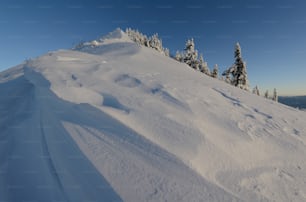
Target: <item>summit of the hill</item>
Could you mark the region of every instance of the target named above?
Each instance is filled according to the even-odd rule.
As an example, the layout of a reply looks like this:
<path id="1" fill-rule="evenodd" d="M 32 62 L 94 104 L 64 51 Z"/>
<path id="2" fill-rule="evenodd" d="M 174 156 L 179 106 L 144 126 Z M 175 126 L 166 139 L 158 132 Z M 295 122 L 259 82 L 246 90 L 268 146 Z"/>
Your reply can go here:
<path id="1" fill-rule="evenodd" d="M 133 51 L 131 52 L 136 51 L 137 47 L 135 46 L 137 46 L 130 38 L 126 33 L 119 28 L 118 28 L 104 36 L 101 37 L 95 40 L 87 42 L 83 42 L 79 44 L 75 47 L 72 49 L 74 50 L 100 55 L 109 53 L 120 50 L 124 52 L 118 53 L 123 55 L 127 53 Z"/>

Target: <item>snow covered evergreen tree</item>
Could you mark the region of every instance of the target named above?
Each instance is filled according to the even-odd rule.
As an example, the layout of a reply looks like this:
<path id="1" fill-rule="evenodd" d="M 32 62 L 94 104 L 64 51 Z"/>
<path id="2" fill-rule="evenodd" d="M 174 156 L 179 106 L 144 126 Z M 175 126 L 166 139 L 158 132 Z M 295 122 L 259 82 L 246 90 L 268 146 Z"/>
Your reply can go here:
<path id="1" fill-rule="evenodd" d="M 183 62 L 183 55 L 178 51 L 177 50 L 175 57 L 176 60 L 180 62 Z"/>
<path id="2" fill-rule="evenodd" d="M 199 70 L 199 61 L 196 57 L 196 59 L 192 61 L 192 63 L 191 67 L 196 70 Z M 198 54 L 196 50 L 196 56 Z"/>
<path id="3" fill-rule="evenodd" d="M 158 38 L 158 34 L 157 33 L 155 34 L 154 35 L 150 37 L 149 42 L 149 46 L 154 49 L 155 49 L 160 52 L 163 52 L 162 41 L 162 40 Z"/>
<path id="4" fill-rule="evenodd" d="M 199 68 L 198 54 L 197 50 L 195 50 L 194 40 L 192 39 L 188 40 L 187 40 L 185 49 L 185 53 L 183 57 L 183 61 L 191 67 L 198 70 Z"/>
<path id="5" fill-rule="evenodd" d="M 211 75 L 213 78 L 218 78 L 218 66 L 219 65 L 215 64 L 213 69 Z"/>
<path id="6" fill-rule="evenodd" d="M 207 62 L 205 62 L 202 55 L 200 55 L 199 62 L 199 70 L 203 73 L 210 76 L 210 71 L 208 67 Z"/>
<path id="7" fill-rule="evenodd" d="M 253 90 L 253 94 L 255 94 L 259 96 L 260 96 L 260 93 L 257 85 L 256 85 Z"/>
<path id="8" fill-rule="evenodd" d="M 235 47 L 235 68 L 236 66 L 233 76 L 234 77 L 233 84 L 236 86 L 242 89 L 247 90 L 249 89 L 248 78 L 247 79 L 246 65 L 242 58 L 241 52 L 241 48 L 239 43 L 237 43 Z"/>
<path id="9" fill-rule="evenodd" d="M 276 102 L 278 102 L 278 97 L 277 93 L 276 88 L 274 88 L 272 100 Z"/>
<path id="10" fill-rule="evenodd" d="M 165 56 L 169 57 L 170 55 L 170 50 L 168 48 L 164 48 L 164 52 Z"/>
<path id="11" fill-rule="evenodd" d="M 193 39 L 189 40 L 187 40 L 185 47 L 185 53 L 183 57 L 183 61 L 188 65 L 191 66 L 191 63 L 193 62 L 191 62 L 195 55 L 195 52 Z"/>
<path id="12" fill-rule="evenodd" d="M 249 82 L 247 76 L 246 65 L 242 58 L 241 52 L 241 48 L 239 43 L 236 43 L 234 56 L 235 58 L 235 63 L 229 68 L 225 71 L 224 71 L 222 75 L 227 77 L 231 77 L 231 81 L 230 83 L 235 86 L 245 90 L 249 90 Z"/>

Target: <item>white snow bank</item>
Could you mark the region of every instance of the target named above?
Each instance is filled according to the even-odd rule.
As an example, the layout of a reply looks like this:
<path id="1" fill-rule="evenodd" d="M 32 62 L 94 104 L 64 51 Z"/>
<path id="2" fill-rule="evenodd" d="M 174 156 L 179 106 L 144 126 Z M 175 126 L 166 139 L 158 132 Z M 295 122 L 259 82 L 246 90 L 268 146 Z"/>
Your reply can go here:
<path id="1" fill-rule="evenodd" d="M 0 200 L 8 201 L 33 200 L 47 201 L 68 199 L 72 201 L 93 200 L 99 201 L 105 198 L 109 201 L 236 201 L 306 201 L 306 163 L 305 159 L 306 147 L 306 113 L 249 93 L 195 71 L 187 66 L 148 48 L 138 46 L 125 38 L 125 34 L 117 31 L 92 46 L 90 45 L 81 51 L 68 51 L 63 50 L 42 56 L 26 64 L 7 71 L 0 74 Z"/>

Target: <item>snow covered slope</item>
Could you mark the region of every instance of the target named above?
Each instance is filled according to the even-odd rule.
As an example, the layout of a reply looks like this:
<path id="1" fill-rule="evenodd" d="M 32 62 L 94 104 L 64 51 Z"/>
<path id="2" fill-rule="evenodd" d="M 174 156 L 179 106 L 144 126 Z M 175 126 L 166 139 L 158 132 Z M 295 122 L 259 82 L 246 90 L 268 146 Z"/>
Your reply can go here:
<path id="1" fill-rule="evenodd" d="M 47 54 L 1 73 L 0 82 L 0 201 L 189 201 L 306 201 L 306 113 L 251 94 L 195 71 L 183 64 L 162 55 L 156 51 L 133 43 L 122 31 L 117 30 L 103 39 L 88 43 L 78 51 L 61 50 Z"/>

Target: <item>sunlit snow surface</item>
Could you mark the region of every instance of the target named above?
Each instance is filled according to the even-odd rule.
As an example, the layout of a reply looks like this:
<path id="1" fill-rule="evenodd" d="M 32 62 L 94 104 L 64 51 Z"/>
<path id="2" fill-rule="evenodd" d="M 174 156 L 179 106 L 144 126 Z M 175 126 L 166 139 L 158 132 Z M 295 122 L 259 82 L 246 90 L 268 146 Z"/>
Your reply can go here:
<path id="1" fill-rule="evenodd" d="M 161 201 L 306 201 L 306 113 L 246 92 L 193 70 L 187 66 L 146 47 L 141 47 L 129 40 L 125 33 L 118 31 L 100 40 L 88 44 L 81 50 L 62 50 L 50 53 L 6 71 L 0 74 L 0 201 Z"/>

